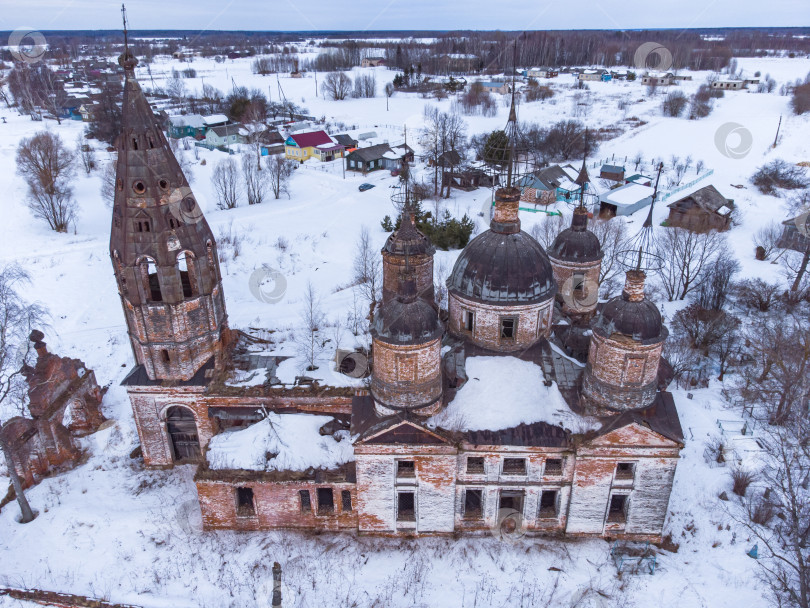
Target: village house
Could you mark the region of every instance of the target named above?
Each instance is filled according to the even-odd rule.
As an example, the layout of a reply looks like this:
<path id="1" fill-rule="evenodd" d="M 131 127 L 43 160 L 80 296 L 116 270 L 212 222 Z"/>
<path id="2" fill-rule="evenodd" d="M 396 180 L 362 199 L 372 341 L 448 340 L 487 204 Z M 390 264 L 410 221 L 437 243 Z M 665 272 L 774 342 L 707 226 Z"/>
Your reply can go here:
<path id="1" fill-rule="evenodd" d="M 530 78 L 552 78 L 556 77 L 560 74 L 557 70 L 550 68 L 533 67 L 528 69 L 524 75 Z"/>
<path id="2" fill-rule="evenodd" d="M 734 201 L 726 198 L 712 185 L 708 185 L 668 205 L 670 212 L 665 224 L 669 227 L 680 227 L 699 233 L 708 232 L 712 230 L 725 231 L 731 227 L 732 215 L 734 208 Z"/>
<path id="3" fill-rule="evenodd" d="M 347 134 L 338 134 L 331 137 L 339 144 L 343 145 L 346 153 L 350 152 L 358 146 L 358 141 Z"/>
<path id="4" fill-rule="evenodd" d="M 373 57 L 366 57 L 362 58 L 361 63 L 361 67 L 365 68 L 372 67 L 385 66 L 386 62 L 384 57 L 377 56 Z"/>
<path id="5" fill-rule="evenodd" d="M 506 82 L 479 81 L 475 83 L 481 86 L 485 92 L 491 93 L 495 93 L 503 95 L 510 93 L 511 89 L 510 84 Z"/>
<path id="6" fill-rule="evenodd" d="M 585 81 L 602 81 L 606 82 L 612 80 L 612 75 L 608 70 L 602 69 L 585 69 L 578 74 L 578 80 Z"/>
<path id="7" fill-rule="evenodd" d="M 547 205 L 559 201 L 575 201 L 581 187 L 576 183 L 579 173 L 571 164 L 563 166 L 555 165 L 537 170 L 523 177 L 518 184 L 522 189 L 521 200 L 528 203 Z"/>
<path id="8" fill-rule="evenodd" d="M 450 187 L 465 191 L 471 191 L 480 187 L 489 188 L 500 184 L 499 175 L 492 175 L 480 168 L 466 166 L 452 170 L 444 170 L 442 173 L 442 188 Z"/>
<path id="9" fill-rule="evenodd" d="M 669 86 L 675 84 L 675 80 L 674 75 L 670 72 L 649 72 L 641 76 L 641 84 L 649 86 Z"/>
<path id="10" fill-rule="evenodd" d="M 810 251 L 810 228 L 807 215 L 801 215 L 797 217 L 788 219 L 781 223 L 784 227 L 781 235 L 777 242 L 777 246 L 784 249 L 789 249 L 803 254 Z"/>
<path id="11" fill-rule="evenodd" d="M 651 186 L 653 183 L 653 178 L 639 173 L 636 173 L 625 178 L 624 180 L 626 184 L 635 183 L 646 186 Z"/>
<path id="12" fill-rule="evenodd" d="M 315 158 L 321 161 L 330 161 L 336 158 L 342 158 L 344 154 L 344 146 L 328 135 L 325 131 L 320 130 L 301 133 L 290 134 L 285 141 L 285 155 L 287 159 L 303 162 L 310 158 Z"/>
<path id="13" fill-rule="evenodd" d="M 355 171 L 364 173 L 389 167 L 389 161 L 392 160 L 393 151 L 387 143 L 357 148 L 346 156 L 346 170 Z M 390 155 L 386 159 L 386 154 Z M 401 159 L 401 155 L 397 157 Z"/>
<path id="14" fill-rule="evenodd" d="M 737 79 L 729 79 L 727 80 L 716 80 L 711 83 L 711 88 L 718 90 L 741 90 L 746 88 L 746 81 Z"/>
<path id="15" fill-rule="evenodd" d="M 411 200 L 405 200 L 399 229 L 390 234 L 382 250 L 382 300 L 371 321 L 369 385 L 346 386 L 283 384 L 277 377 L 283 357 L 259 354 L 266 348 L 259 337 L 229 327 L 216 241 L 135 77 L 135 57 L 126 51 L 119 61 L 126 71 L 123 130 L 128 136 L 117 140 L 118 178 L 129 182 L 115 193 L 109 252 L 135 361 L 124 383 L 133 411 L 145 467 L 197 466 L 194 478 L 204 529 L 346 531 L 393 537 L 468 534 L 568 535 L 659 542 L 664 536 L 673 481 L 684 439 L 674 402 L 661 379 L 663 343 L 668 336 L 658 308 L 644 297 L 644 272 L 628 270 L 624 292 L 600 306 L 587 300 L 579 315 L 559 304 L 586 289 L 583 277 L 599 276 L 602 254 L 598 239 L 587 227 L 587 211 L 579 206 L 570 228 L 559 233 L 548 253 L 535 238 L 522 230 L 518 211 L 522 190 L 509 184 L 496 190 L 491 225 L 463 248 L 447 280 L 448 311 L 440 316 L 434 295 L 434 245 L 415 225 Z M 589 342 L 585 366 L 558 355 L 553 329 L 558 321 L 577 328 Z M 162 193 L 180 187 L 187 193 L 181 209 Z M 584 163 L 574 182 L 583 189 L 588 181 Z M 252 374 L 265 374 L 264 383 L 243 383 Z"/>
<path id="16" fill-rule="evenodd" d="M 242 133 L 242 124 L 228 124 L 207 128 L 204 140 L 205 144 L 211 148 L 222 148 L 234 144 L 239 144 L 244 143 L 245 139 Z"/>
<path id="17" fill-rule="evenodd" d="M 203 116 L 198 114 L 181 115 L 169 116 L 169 136 L 175 139 L 180 139 L 186 137 L 192 137 L 198 140 L 204 139 L 207 128 Z"/>

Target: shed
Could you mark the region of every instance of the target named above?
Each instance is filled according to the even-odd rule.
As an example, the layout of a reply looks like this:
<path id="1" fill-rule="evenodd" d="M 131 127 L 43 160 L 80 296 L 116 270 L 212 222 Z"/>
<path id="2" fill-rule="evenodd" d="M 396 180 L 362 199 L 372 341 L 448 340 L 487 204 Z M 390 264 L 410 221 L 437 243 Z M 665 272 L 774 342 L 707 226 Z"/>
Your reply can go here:
<path id="1" fill-rule="evenodd" d="M 625 172 L 625 167 L 616 165 L 605 164 L 601 166 L 600 174 L 600 178 L 606 179 L 618 182 L 624 180 Z"/>
<path id="2" fill-rule="evenodd" d="M 668 205 L 670 211 L 667 220 L 667 226 L 684 228 L 694 232 L 702 233 L 713 230 L 724 231 L 729 229 L 734 205 L 733 200 L 727 199 L 712 185 L 708 185 Z"/>
<path id="3" fill-rule="evenodd" d="M 600 197 L 600 217 L 606 218 L 610 218 L 618 215 L 622 216 L 629 215 L 651 204 L 654 188 L 633 183 L 631 183 L 608 191 Z"/>

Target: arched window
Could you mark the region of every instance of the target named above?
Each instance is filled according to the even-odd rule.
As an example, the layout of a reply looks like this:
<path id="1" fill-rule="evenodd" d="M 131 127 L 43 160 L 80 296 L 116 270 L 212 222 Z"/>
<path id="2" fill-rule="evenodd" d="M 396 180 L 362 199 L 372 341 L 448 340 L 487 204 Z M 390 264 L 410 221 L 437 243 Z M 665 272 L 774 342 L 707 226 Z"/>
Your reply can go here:
<path id="1" fill-rule="evenodd" d="M 148 301 L 159 302 L 163 301 L 161 289 L 155 261 L 152 258 L 146 257 L 139 262 L 139 269 L 141 274 L 141 278 L 145 293 Z"/>
<path id="2" fill-rule="evenodd" d="M 176 264 L 180 276 L 183 292 L 183 297 L 188 298 L 195 297 L 198 293 L 198 289 L 194 264 L 195 262 L 193 255 L 189 252 L 183 251 L 178 254 Z"/>

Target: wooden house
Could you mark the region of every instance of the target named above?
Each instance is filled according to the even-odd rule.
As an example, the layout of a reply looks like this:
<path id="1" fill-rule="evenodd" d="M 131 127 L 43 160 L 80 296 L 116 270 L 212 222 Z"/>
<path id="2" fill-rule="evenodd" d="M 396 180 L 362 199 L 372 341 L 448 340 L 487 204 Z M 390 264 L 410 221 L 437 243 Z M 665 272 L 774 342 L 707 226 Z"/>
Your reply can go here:
<path id="1" fill-rule="evenodd" d="M 386 62 L 384 57 L 364 57 L 361 61 L 361 67 L 365 68 L 372 67 L 384 66 Z"/>
<path id="2" fill-rule="evenodd" d="M 355 171 L 365 173 L 372 171 L 386 168 L 390 168 L 390 164 L 393 159 L 390 154 L 386 157 L 387 153 L 393 153 L 393 149 L 386 143 L 375 145 L 356 149 L 346 156 L 346 170 Z"/>
<path id="3" fill-rule="evenodd" d="M 625 167 L 616 165 L 604 164 L 601 168 L 599 178 L 605 179 L 617 182 L 623 181 L 625 176 Z"/>
<path id="4" fill-rule="evenodd" d="M 322 161 L 327 161 L 342 157 L 345 147 L 332 138 L 325 131 L 321 130 L 302 133 L 290 134 L 285 142 L 285 152 L 286 158 L 303 162 L 312 157 L 317 158 Z"/>
<path id="5" fill-rule="evenodd" d="M 187 114 L 189 115 L 169 116 L 169 136 L 176 139 L 187 137 L 192 137 L 198 140 L 204 139 L 207 128 L 206 127 L 203 116 L 196 114 Z"/>
<path id="6" fill-rule="evenodd" d="M 244 138 L 240 131 L 242 128 L 242 124 L 232 124 L 228 125 L 224 125 L 211 128 L 206 131 L 205 140 L 206 145 L 211 148 L 215 148 L 226 147 L 233 144 L 239 144 L 244 143 Z"/>
<path id="7" fill-rule="evenodd" d="M 528 203 L 545 205 L 564 200 L 574 200 L 579 192 L 579 187 L 575 182 L 579 171 L 570 165 L 561 166 L 553 165 L 536 171 L 523 177 L 518 184 L 521 189 L 521 200 Z"/>
<path id="8" fill-rule="evenodd" d="M 800 216 L 783 221 L 782 224 L 784 226 L 782 234 L 777 242 L 777 246 L 784 249 L 789 249 L 800 253 L 804 253 L 810 250 L 810 230 L 808 230 L 808 219 L 807 215 L 800 215 Z"/>
<path id="9" fill-rule="evenodd" d="M 667 220 L 667 226 L 684 228 L 693 232 L 704 233 L 712 230 L 723 231 L 730 229 L 734 203 L 732 199 L 727 199 L 712 185 L 708 185 L 668 205 L 670 211 Z"/>

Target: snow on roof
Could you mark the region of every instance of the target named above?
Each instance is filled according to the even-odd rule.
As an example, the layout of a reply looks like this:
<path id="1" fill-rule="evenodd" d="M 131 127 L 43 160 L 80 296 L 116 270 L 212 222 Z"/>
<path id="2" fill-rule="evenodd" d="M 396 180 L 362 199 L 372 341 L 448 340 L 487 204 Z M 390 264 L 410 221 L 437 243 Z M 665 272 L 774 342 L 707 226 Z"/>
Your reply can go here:
<path id="1" fill-rule="evenodd" d="M 726 205 L 722 205 L 717 211 L 720 215 L 727 215 L 732 212 L 731 208 Z"/>
<path id="2" fill-rule="evenodd" d="M 170 116 L 169 119 L 172 125 L 177 126 L 187 126 L 195 128 L 202 128 L 204 125 L 204 119 L 201 115 L 195 114 L 191 114 L 189 115 L 182 115 Z"/>
<path id="3" fill-rule="evenodd" d="M 383 154 L 383 158 L 394 160 L 398 160 L 401 156 L 391 150 L 389 150 Z"/>
<path id="4" fill-rule="evenodd" d="M 228 116 L 221 114 L 217 114 L 203 117 L 203 121 L 205 125 L 215 125 L 228 122 Z"/>
<path id="5" fill-rule="evenodd" d="M 651 197 L 654 191 L 653 187 L 643 185 L 635 183 L 630 183 L 613 190 L 609 191 L 603 196 L 603 200 L 618 206 L 628 206 L 633 205 L 646 198 Z"/>
<path id="6" fill-rule="evenodd" d="M 545 378 L 541 366 L 509 356 L 475 356 L 466 358 L 465 367 L 468 381 L 457 393 L 446 409 L 428 420 L 428 424 L 461 430 L 500 430 L 514 427 L 524 423 L 544 422 L 569 428 L 581 428 L 585 420 L 570 410 L 555 383 L 549 388 L 544 385 Z"/>
<path id="7" fill-rule="evenodd" d="M 221 433 L 211 438 L 207 453 L 207 459 L 211 469 L 237 469 L 259 471 L 303 471 L 309 468 L 322 469 L 332 469 L 340 465 L 354 460 L 353 446 L 348 431 L 339 431 L 333 435 L 320 435 L 319 430 L 323 425 L 333 420 L 331 416 L 305 414 L 279 414 L 271 412 L 268 417 L 243 429 Z"/>

